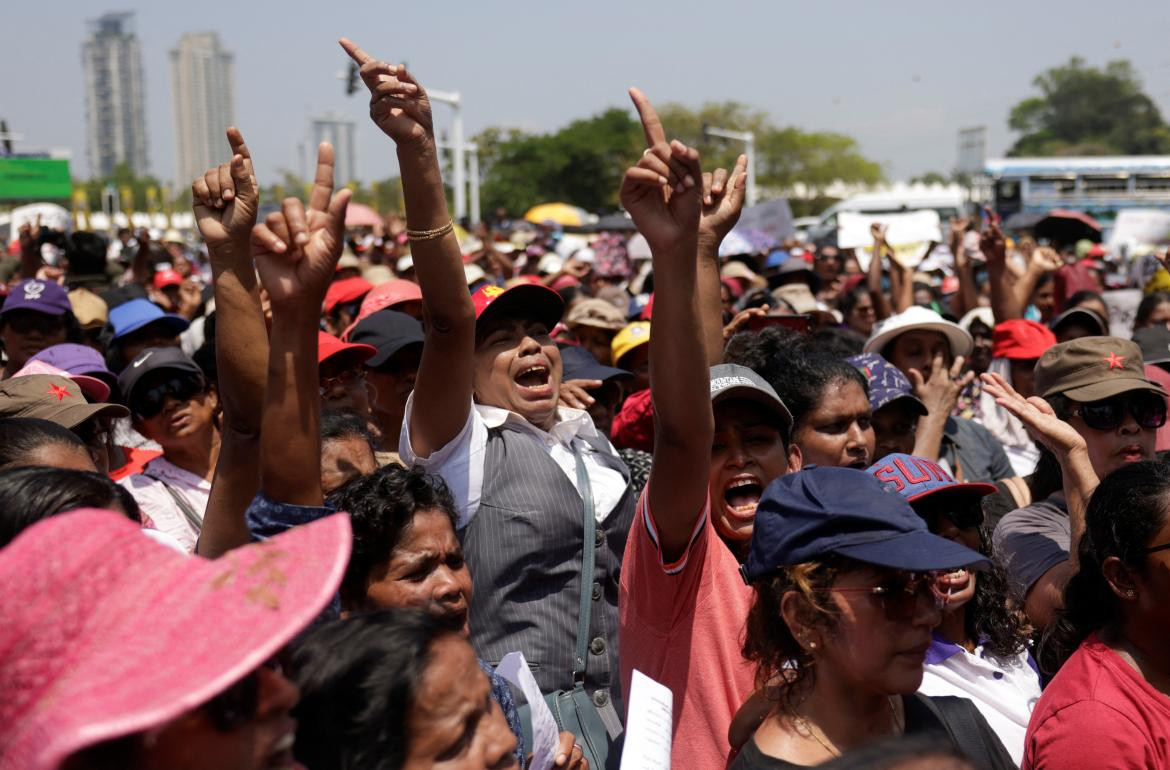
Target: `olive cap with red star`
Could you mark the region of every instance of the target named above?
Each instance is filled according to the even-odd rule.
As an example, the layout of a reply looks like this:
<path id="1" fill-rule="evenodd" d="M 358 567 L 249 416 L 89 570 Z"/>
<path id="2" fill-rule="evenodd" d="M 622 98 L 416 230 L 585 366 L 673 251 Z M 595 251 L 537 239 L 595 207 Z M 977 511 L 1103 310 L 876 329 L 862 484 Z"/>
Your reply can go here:
<path id="1" fill-rule="evenodd" d="M 130 413 L 123 405 L 107 403 L 89 403 L 76 383 L 66 377 L 54 375 L 28 375 L 11 378 L 0 382 L 0 418 L 17 417 L 30 417 L 44 419 L 58 424 L 68 429 L 72 429 L 94 416 L 124 417 Z"/>
<path id="2" fill-rule="evenodd" d="M 1140 349 L 1135 342 L 1114 337 L 1093 336 L 1080 338 L 1055 345 L 1043 353 L 1035 367 L 1035 394 L 1044 398 L 1059 394 L 1081 403 L 1097 401 L 1133 390 L 1147 390 L 1166 395 L 1162 386 L 1146 378 Z"/>

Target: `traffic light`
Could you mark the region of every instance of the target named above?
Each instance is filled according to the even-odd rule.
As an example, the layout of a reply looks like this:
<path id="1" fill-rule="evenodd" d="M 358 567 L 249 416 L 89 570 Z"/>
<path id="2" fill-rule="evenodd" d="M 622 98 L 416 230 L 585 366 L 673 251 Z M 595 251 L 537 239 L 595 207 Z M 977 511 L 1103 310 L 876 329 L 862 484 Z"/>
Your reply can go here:
<path id="1" fill-rule="evenodd" d="M 357 62 L 349 61 L 346 82 L 346 95 L 351 96 L 358 91 L 359 85 L 359 70 Z"/>

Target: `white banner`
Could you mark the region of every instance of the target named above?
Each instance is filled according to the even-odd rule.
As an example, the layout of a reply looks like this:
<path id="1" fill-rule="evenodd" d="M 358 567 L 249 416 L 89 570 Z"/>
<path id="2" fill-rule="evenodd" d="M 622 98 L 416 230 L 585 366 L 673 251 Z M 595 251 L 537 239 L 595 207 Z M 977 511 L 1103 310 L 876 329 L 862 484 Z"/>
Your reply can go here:
<path id="1" fill-rule="evenodd" d="M 894 258 L 903 266 L 909 268 L 916 267 L 930 250 L 930 244 L 942 241 L 940 216 L 933 210 L 921 210 L 906 213 L 869 215 L 852 212 L 842 212 L 837 215 L 838 227 L 838 247 L 854 249 L 862 271 L 867 270 L 873 249 L 873 237 L 869 227 L 876 222 L 886 228 L 886 240 L 894 252 Z"/>

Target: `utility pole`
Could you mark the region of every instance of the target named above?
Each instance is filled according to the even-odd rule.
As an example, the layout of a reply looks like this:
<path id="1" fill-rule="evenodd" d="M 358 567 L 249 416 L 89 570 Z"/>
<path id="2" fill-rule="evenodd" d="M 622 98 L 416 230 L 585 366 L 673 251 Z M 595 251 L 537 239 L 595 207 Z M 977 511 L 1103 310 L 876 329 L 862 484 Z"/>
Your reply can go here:
<path id="1" fill-rule="evenodd" d="M 709 126 L 704 124 L 702 128 L 704 138 L 717 137 L 745 142 L 745 153 L 747 157 L 746 205 L 750 206 L 755 204 L 757 199 L 755 154 L 755 140 L 753 131 L 741 131 Z"/>
<path id="2" fill-rule="evenodd" d="M 455 217 L 456 222 L 462 223 L 467 216 L 465 150 L 462 113 L 461 96 L 458 92 L 451 92 L 428 90 L 427 95 L 432 102 L 440 102 L 450 105 L 453 109 L 452 138 L 451 147 L 453 154 L 454 180 L 453 179 Z"/>

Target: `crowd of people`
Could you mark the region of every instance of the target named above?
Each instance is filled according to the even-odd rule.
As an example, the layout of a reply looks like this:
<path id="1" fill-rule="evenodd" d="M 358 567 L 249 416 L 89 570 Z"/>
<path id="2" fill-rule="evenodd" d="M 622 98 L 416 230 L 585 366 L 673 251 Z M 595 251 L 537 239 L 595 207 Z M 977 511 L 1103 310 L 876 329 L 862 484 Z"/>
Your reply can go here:
<path id="1" fill-rule="evenodd" d="M 371 94 L 370 117 L 396 150 L 406 209 L 377 228 L 345 228 L 350 190 L 334 188 L 332 148 L 322 144 L 309 200 L 262 201 L 243 133 L 228 129 L 225 161 L 191 184 L 198 238 L 125 231 L 115 240 L 27 225 L 18 235 L 0 321 L 0 768 L 517 768 L 539 763 L 530 702 L 496 668 L 520 651 L 557 721 L 553 768 L 619 767 L 635 670 L 672 692 L 674 768 L 1170 768 L 1170 467 L 1165 460 L 1170 348 L 1170 276 L 1160 264 L 1128 265 L 1130 280 L 1146 290 L 1130 339 L 1112 336 L 1102 292 L 1116 265 L 1100 246 L 1007 239 L 994 215 L 953 220 L 926 273 L 904 267 L 876 224 L 867 266 L 858 252 L 791 240 L 766 254 L 720 254 L 745 202 L 746 157 L 729 170 L 703 168 L 697 150 L 667 136 L 646 94 L 630 89 L 647 144 L 619 188 L 630 229 L 581 235 L 500 217 L 468 234 L 451 222 L 427 93 L 411 73 L 341 40 Z"/>

